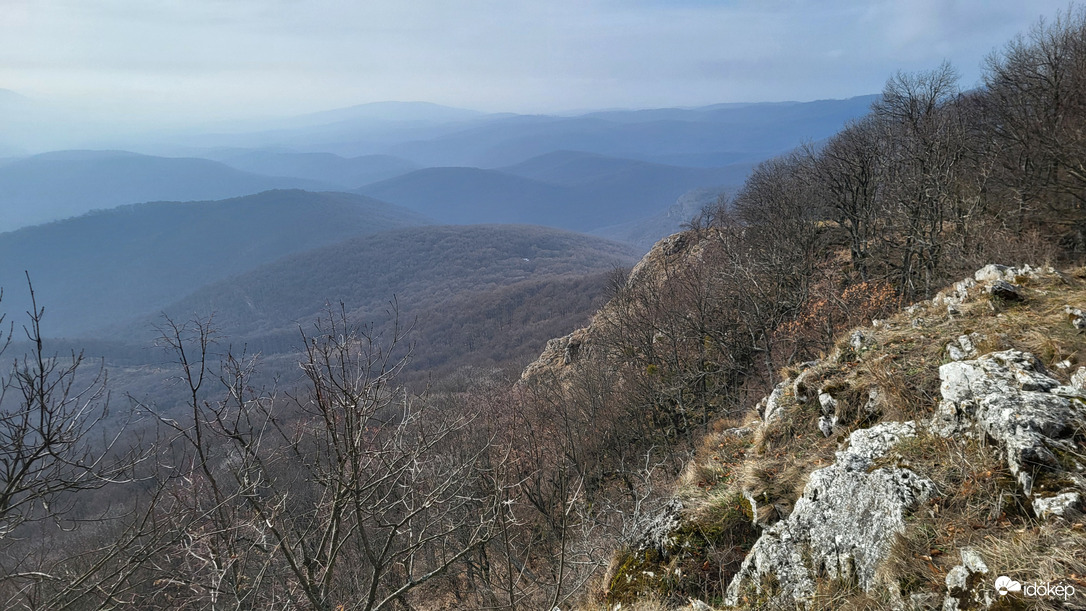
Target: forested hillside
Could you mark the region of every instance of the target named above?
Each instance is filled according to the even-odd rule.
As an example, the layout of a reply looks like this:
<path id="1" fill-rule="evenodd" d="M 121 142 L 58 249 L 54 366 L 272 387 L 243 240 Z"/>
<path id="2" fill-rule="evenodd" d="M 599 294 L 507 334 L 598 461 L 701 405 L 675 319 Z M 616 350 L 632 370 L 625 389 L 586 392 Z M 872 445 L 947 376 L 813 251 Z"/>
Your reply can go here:
<path id="1" fill-rule="evenodd" d="M 296 190 L 282 190 L 219 201 L 145 203 L 95 212 L 71 219 L 0 234 L 0 286 L 5 287 L 4 304 L 10 313 L 30 310 L 26 274 L 30 276 L 41 304 L 48 304 L 47 332 L 50 336 L 79 335 L 156 311 L 206 284 L 262 265 L 281 257 L 358 236 L 432 222 L 417 213 L 366 197 L 342 193 L 314 193 Z"/>

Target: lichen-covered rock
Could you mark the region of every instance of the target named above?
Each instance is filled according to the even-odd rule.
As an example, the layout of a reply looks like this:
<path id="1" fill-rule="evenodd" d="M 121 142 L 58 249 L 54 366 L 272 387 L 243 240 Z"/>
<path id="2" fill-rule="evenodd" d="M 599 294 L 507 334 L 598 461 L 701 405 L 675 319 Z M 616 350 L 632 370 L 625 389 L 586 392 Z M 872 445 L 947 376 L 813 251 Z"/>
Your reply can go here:
<path id="1" fill-rule="evenodd" d="M 974 609 L 989 609 L 993 602 L 991 585 L 989 581 L 989 569 L 981 556 L 971 548 L 964 548 L 960 551 L 961 563 L 950 570 L 946 577 L 947 594 L 943 604 L 943 611 L 962 611 Z"/>
<path id="2" fill-rule="evenodd" d="M 816 575 L 853 580 L 867 591 L 875 585 L 876 569 L 886 557 L 895 535 L 904 529 L 904 516 L 934 492 L 934 483 L 908 469 L 892 467 L 872 468 L 875 461 L 903 439 L 917 435 L 914 422 L 889 422 L 853 432 L 845 449 L 838 452 L 832 466 L 812 472 L 802 495 L 789 517 L 766 530 L 754 545 L 726 592 L 725 603 L 733 607 L 747 600 L 763 600 L 784 605 L 807 604 L 814 592 Z"/>
<path id="3" fill-rule="evenodd" d="M 764 424 L 769 424 L 780 420 L 783 413 L 783 401 L 786 395 L 791 389 L 792 384 L 790 380 L 785 380 L 776 385 L 773 391 L 758 404 L 757 409 L 759 416 Z"/>
<path id="4" fill-rule="evenodd" d="M 825 392 L 821 392 L 818 397 L 820 402 L 821 414 L 818 424 L 820 431 L 827 437 L 832 435 L 837 424 L 838 420 L 836 413 L 838 402 L 833 396 Z"/>
<path id="5" fill-rule="evenodd" d="M 976 344 L 981 338 L 978 333 L 972 333 L 968 335 L 961 335 L 955 340 L 947 344 L 946 349 L 951 360 L 958 361 L 964 360 L 976 356 L 977 351 Z"/>
<path id="6" fill-rule="evenodd" d="M 1039 515 L 1063 515 L 1081 505 L 1082 492 L 1086 490 L 1086 465 L 1078 458 L 1086 424 L 1086 394 L 1074 387 L 1060 385 L 1059 381 L 1047 375 L 1043 367 L 1032 355 L 1015 350 L 990 353 L 974 360 L 947 363 L 940 367 L 942 398 L 933 421 L 933 429 L 945 436 L 964 434 L 982 434 L 1000 445 L 1007 464 Z M 1052 497 L 1060 497 L 1066 500 L 1059 503 L 1043 500 Z"/>
<path id="7" fill-rule="evenodd" d="M 1026 264 L 1022 266 L 1016 267 L 994 264 L 988 264 L 974 273 L 974 278 L 977 282 L 984 283 L 993 283 L 1001 281 L 1017 284 L 1024 279 L 1032 279 L 1047 273 L 1055 273 L 1052 268 L 1036 268 Z"/>

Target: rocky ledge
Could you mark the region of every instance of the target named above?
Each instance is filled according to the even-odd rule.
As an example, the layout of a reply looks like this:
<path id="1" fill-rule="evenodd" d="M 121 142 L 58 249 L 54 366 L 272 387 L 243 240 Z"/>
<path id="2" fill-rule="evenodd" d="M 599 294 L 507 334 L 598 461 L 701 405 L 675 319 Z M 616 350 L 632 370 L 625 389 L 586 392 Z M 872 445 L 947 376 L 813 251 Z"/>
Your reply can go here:
<path id="1" fill-rule="evenodd" d="M 827 592 L 844 592 L 883 609 L 1002 609 L 1015 595 L 1001 598 L 993 586 L 996 572 L 1059 576 L 1074 580 L 1086 572 L 1086 525 L 1082 524 L 1086 494 L 1086 366 L 1071 374 L 1080 347 L 1086 356 L 1082 303 L 1056 303 L 1060 298 L 1086 302 L 1086 287 L 1051 269 L 989 265 L 928 301 L 906 308 L 901 315 L 849 333 L 830 357 L 796 366 L 756 408 L 743 464 L 735 463 L 734 472 L 759 473 L 759 478 L 727 480 L 715 498 L 743 497 L 756 532 L 741 565 L 727 578 L 723 606 L 755 609 L 826 608 Z M 781 454 L 791 454 L 791 464 L 811 466 L 790 498 L 786 486 L 772 486 L 783 470 Z M 1034 560 L 1024 556 L 1023 532 L 1037 541 Z M 1055 373 L 1047 369 L 1031 345 L 1040 345 Z M 1045 567 L 1034 566 L 1042 553 L 1058 556 Z M 906 409 L 896 403 L 910 397 L 915 403 Z M 902 391 L 910 383 L 921 390 Z M 954 457 L 938 454 L 953 449 Z"/>

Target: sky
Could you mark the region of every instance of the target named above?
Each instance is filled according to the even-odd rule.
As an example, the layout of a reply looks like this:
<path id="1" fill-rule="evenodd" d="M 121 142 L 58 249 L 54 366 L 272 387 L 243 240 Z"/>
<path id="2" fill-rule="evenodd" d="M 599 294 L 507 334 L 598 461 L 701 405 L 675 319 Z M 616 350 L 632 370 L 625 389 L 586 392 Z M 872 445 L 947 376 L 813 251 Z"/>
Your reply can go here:
<path id="1" fill-rule="evenodd" d="M 558 112 L 584 109 L 695 106 L 715 103 L 843 98 L 877 92 L 894 72 L 931 69 L 948 59 L 961 74 L 964 88 L 979 83 L 983 58 L 1038 21 L 1068 8 L 1067 0 L 473 0 L 0 0 L 0 87 L 35 99 L 112 117 L 200 120 L 299 114 L 371 102 L 420 100 L 483 111 Z"/>

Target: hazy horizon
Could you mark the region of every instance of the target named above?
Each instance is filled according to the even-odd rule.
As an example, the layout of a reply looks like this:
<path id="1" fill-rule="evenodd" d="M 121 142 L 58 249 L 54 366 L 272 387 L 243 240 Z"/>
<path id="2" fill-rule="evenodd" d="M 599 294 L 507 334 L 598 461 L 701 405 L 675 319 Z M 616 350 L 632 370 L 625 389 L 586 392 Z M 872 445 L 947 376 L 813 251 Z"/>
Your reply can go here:
<path id="1" fill-rule="evenodd" d="M 843 99 L 877 92 L 895 72 L 931 69 L 947 59 L 961 73 L 963 88 L 978 85 L 982 59 L 1043 17 L 1051 19 L 1068 3 L 1054 0 L 1025 4 L 1011 0 L 824 2 L 802 0 L 714 2 L 702 0 L 621 2 L 610 0 L 546 3 L 440 2 L 347 4 L 330 0 L 307 3 L 285 0 L 267 2 L 198 0 L 194 2 L 113 0 L 92 5 L 74 0 L 9 0 L 0 6 L 0 86 L 60 114 L 93 122 L 165 127 L 294 116 L 383 101 L 421 101 L 484 112 L 554 113 L 616 108 L 695 107 L 720 103 Z"/>

